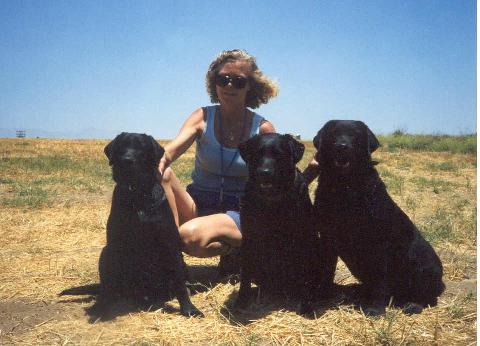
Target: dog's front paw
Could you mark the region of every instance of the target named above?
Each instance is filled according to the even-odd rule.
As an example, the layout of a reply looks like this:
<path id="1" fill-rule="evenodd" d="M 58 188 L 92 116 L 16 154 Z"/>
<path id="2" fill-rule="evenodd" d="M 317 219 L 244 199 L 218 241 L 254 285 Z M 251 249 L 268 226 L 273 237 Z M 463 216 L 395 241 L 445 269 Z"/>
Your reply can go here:
<path id="1" fill-rule="evenodd" d="M 419 314 L 420 313 L 423 311 L 423 306 L 419 304 L 411 302 L 409 302 L 402 307 L 402 311 L 407 315 Z"/>
<path id="2" fill-rule="evenodd" d="M 243 310 L 247 309 L 249 304 L 248 305 L 248 300 L 241 299 L 237 299 L 233 306 L 234 310 Z"/>
<path id="3" fill-rule="evenodd" d="M 190 306 L 181 308 L 181 314 L 188 317 L 204 317 L 204 314 L 194 306 L 192 305 Z"/>
<path id="4" fill-rule="evenodd" d="M 302 301 L 299 305 L 299 306 L 297 310 L 299 315 L 301 315 L 308 318 L 315 318 L 315 312 L 311 303 L 309 302 L 304 302 Z"/>
<path id="5" fill-rule="evenodd" d="M 234 310 L 240 311 L 238 310 L 244 310 L 248 308 L 250 299 L 248 295 L 239 295 L 234 304 L 233 305 Z"/>
<path id="6" fill-rule="evenodd" d="M 364 309 L 362 309 L 365 316 L 372 317 L 376 317 L 380 316 L 385 315 L 386 311 L 385 307 L 384 306 L 376 305 L 374 306 L 370 306 Z"/>
<path id="7" fill-rule="evenodd" d="M 237 298 L 234 304 L 233 303 L 233 308 L 236 310 L 243 310 L 247 308 L 250 302 L 250 298 L 252 295 L 252 290 L 250 284 L 250 282 L 244 279 L 241 283 Z"/>
<path id="8" fill-rule="evenodd" d="M 204 317 L 204 314 L 193 305 L 188 296 L 187 296 L 183 298 L 185 299 L 179 299 L 180 307 L 180 311 L 182 315 L 189 317 Z"/>

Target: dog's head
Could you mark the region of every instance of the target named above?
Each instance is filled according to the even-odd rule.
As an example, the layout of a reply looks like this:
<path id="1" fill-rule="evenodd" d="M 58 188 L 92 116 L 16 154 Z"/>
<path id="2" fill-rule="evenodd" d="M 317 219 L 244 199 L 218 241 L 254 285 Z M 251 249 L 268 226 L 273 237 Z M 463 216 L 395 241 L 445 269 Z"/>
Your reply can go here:
<path id="1" fill-rule="evenodd" d="M 313 141 L 314 145 L 317 149 L 316 160 L 320 163 L 320 168 L 334 172 L 338 175 L 343 176 L 353 175 L 365 168 L 370 167 L 375 164 L 371 159 L 371 154 L 381 145 L 370 129 L 362 121 L 344 120 L 330 120 L 318 132 Z"/>
<path id="2" fill-rule="evenodd" d="M 249 171 L 249 183 L 253 184 L 256 190 L 260 192 L 263 197 L 273 199 L 279 199 L 293 186 L 296 172 L 296 165 L 302 158 L 304 151 L 304 145 L 296 140 L 290 135 L 282 135 L 274 133 L 255 135 L 239 145 L 240 154 L 246 163 Z"/>
<path id="3" fill-rule="evenodd" d="M 164 153 L 164 150 L 153 137 L 145 134 L 131 133 L 124 132 L 119 135 L 105 147 L 104 151 L 109 160 L 109 163 L 112 167 L 113 179 L 118 184 L 125 184 L 134 187 L 144 186 L 145 184 L 149 184 L 156 179 L 156 171 L 160 160 Z"/>

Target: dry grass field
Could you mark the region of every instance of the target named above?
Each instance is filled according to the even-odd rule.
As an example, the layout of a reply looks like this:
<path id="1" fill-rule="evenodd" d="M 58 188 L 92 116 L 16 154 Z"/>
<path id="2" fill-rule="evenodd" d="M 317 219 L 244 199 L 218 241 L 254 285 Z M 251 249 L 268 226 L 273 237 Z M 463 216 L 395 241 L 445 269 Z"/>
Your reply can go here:
<path id="1" fill-rule="evenodd" d="M 389 308 L 387 314 L 380 318 L 367 318 L 359 311 L 338 301 L 318 305 L 316 319 L 308 319 L 294 314 L 295 303 L 260 300 L 243 313 L 232 312 L 230 308 L 240 284 L 227 282 L 212 283 L 218 259 L 197 259 L 185 256 L 193 277 L 204 287 L 191 296 L 194 304 L 206 314 L 204 319 L 183 317 L 179 314 L 177 301 L 173 300 L 160 307 L 153 307 L 148 311 L 130 311 L 111 321 L 90 323 L 84 309 L 94 304 L 90 296 L 57 296 L 64 289 L 98 282 L 97 263 L 100 251 L 105 242 L 105 230 L 113 186 L 107 160 L 102 151 L 108 141 L 97 140 L 0 139 L 0 345 L 73 344 L 164 345 L 476 345 L 476 155 L 459 153 L 404 149 L 400 147 L 384 146 L 373 155 L 379 163 L 377 167 L 395 201 L 404 209 L 435 248 L 443 261 L 447 291 L 440 297 L 438 306 L 426 309 L 421 314 L 409 316 L 394 308 Z M 173 165 L 184 183 L 188 183 L 194 152 L 190 151 Z M 353 279 L 343 265 L 339 264 L 336 282 L 353 283 Z M 306 142 L 306 154 L 300 165 L 303 169 L 313 152 L 312 144 Z M 316 183 L 311 186 L 312 198 Z"/>

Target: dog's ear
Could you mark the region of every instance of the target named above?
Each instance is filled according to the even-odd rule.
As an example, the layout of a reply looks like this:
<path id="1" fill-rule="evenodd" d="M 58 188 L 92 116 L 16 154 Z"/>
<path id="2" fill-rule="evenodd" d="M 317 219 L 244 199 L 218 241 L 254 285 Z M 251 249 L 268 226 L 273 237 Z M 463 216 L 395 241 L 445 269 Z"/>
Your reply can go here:
<path id="1" fill-rule="evenodd" d="M 380 147 L 380 143 L 374 134 L 366 124 L 360 121 L 359 122 L 365 127 L 367 134 L 367 143 L 368 149 L 369 155 Z"/>
<path id="2" fill-rule="evenodd" d="M 240 155 L 242 158 L 247 164 L 252 161 L 253 156 L 255 152 L 254 147 L 255 149 L 255 144 L 253 143 L 256 143 L 259 135 L 255 135 L 247 140 L 240 143 L 238 147 Z"/>
<path id="3" fill-rule="evenodd" d="M 304 144 L 298 141 L 292 136 L 289 134 L 282 135 L 287 141 L 294 159 L 295 163 L 297 163 L 302 159 L 304 152 L 305 148 Z"/>
<path id="4" fill-rule="evenodd" d="M 328 120 L 323 126 L 317 133 L 313 140 L 313 143 L 317 151 L 314 156 L 316 161 L 320 164 L 322 163 L 322 159 L 321 155 L 322 151 L 322 143 L 325 141 L 328 134 L 329 129 L 333 126 L 339 121 L 335 120 Z"/>
<path id="5" fill-rule="evenodd" d="M 124 132 L 122 132 L 122 133 L 116 136 L 110 143 L 105 146 L 104 151 L 105 154 L 109 160 L 109 165 L 112 165 L 113 161 L 113 154 L 115 145 L 119 142 L 120 138 L 124 137 L 126 133 Z"/>
<path id="6" fill-rule="evenodd" d="M 319 151 L 321 146 L 323 134 L 323 128 L 319 130 L 313 140 L 313 143 L 318 152 Z"/>
<path id="7" fill-rule="evenodd" d="M 148 135 L 147 136 L 149 141 L 151 146 L 152 146 L 152 152 L 153 156 L 152 159 L 156 166 L 158 166 L 159 163 L 164 154 L 165 150 L 164 149 L 152 136 Z"/>
<path id="8" fill-rule="evenodd" d="M 314 137 L 313 142 L 314 146 L 317 150 L 314 156 L 316 161 L 319 162 L 320 162 L 320 152 L 322 141 L 324 131 L 323 128 L 318 131 L 316 136 Z"/>
<path id="9" fill-rule="evenodd" d="M 380 143 L 372 131 L 367 127 L 368 137 L 368 144 L 369 152 L 371 153 L 378 149 L 380 147 Z"/>
<path id="10" fill-rule="evenodd" d="M 324 124 L 324 125 L 317 133 L 313 140 L 313 143 L 318 152 L 320 151 L 322 143 L 322 141 L 324 138 L 326 131 L 327 131 L 326 128 L 335 123 L 335 120 L 329 120 L 328 122 Z"/>
<path id="11" fill-rule="evenodd" d="M 321 151 L 322 143 L 324 139 L 326 131 L 326 127 L 330 124 L 332 123 L 332 121 L 328 121 L 317 133 L 313 140 L 313 143 L 317 151 L 315 154 L 315 160 L 320 163 L 321 161 L 320 154 L 321 156 Z"/>

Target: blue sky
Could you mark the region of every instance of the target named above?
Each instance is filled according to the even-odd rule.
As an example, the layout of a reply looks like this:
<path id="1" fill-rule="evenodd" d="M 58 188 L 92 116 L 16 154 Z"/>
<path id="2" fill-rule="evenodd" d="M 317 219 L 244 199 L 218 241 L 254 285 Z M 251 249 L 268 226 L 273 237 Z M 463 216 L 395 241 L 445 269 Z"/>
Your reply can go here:
<path id="1" fill-rule="evenodd" d="M 173 138 L 188 115 L 198 107 L 210 104 L 204 81 L 206 69 L 216 54 L 225 49 L 242 48 L 254 55 L 261 69 L 280 84 L 280 95 L 261 107 L 256 111 L 274 123 L 279 132 L 298 133 L 309 140 L 328 119 L 356 119 L 365 121 L 374 132 L 384 134 L 399 130 L 415 133 L 462 134 L 476 132 L 476 2 L 463 0 L 293 1 L 64 1 L 0 1 L 0 129 L 33 129 L 80 136 L 109 136 L 121 131 L 144 132 L 163 139 Z"/>

